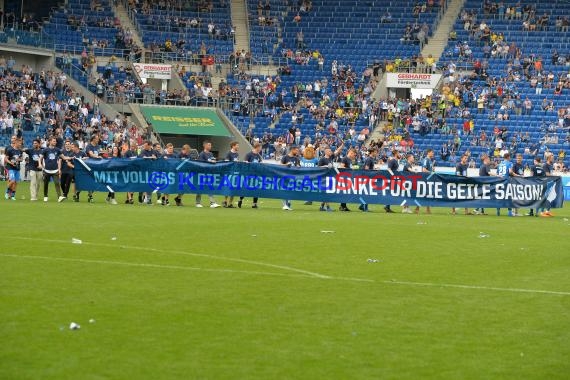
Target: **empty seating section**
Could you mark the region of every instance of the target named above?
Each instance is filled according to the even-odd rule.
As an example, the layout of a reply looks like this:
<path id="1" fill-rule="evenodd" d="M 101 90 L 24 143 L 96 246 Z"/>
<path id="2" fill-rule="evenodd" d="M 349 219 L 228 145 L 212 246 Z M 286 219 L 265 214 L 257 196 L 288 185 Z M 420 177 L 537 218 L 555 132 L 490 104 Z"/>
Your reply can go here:
<path id="1" fill-rule="evenodd" d="M 269 9 L 265 9 L 266 2 L 262 2 L 260 7 L 259 1 L 253 0 L 247 0 L 248 18 L 249 22 L 250 48 L 253 57 L 263 62 L 275 53 L 279 40 L 279 30 L 283 25 L 284 18 L 288 11 L 288 7 L 283 0 L 269 0 Z"/>
<path id="2" fill-rule="evenodd" d="M 199 51 L 203 42 L 209 54 L 229 56 L 233 49 L 233 40 L 230 35 L 231 25 L 231 10 L 228 3 L 220 0 L 213 0 L 211 10 L 201 8 L 197 2 L 183 2 L 187 8 L 181 10 L 177 9 L 162 9 L 155 5 L 148 11 L 142 10 L 142 0 L 136 13 L 136 25 L 142 36 L 145 47 L 150 48 L 155 45 L 164 50 L 166 40 L 172 41 L 172 52 L 167 59 L 178 60 L 186 53 L 190 51 L 195 52 Z M 213 24 L 219 31 L 218 37 L 214 33 L 210 34 L 208 28 L 208 24 Z M 185 41 L 183 49 L 179 49 L 176 45 L 180 41 Z M 194 21 L 198 24 L 193 27 Z"/>
<path id="3" fill-rule="evenodd" d="M 119 26 L 116 22 L 114 13 L 109 3 L 110 0 L 98 0 L 96 9 L 91 9 L 92 5 L 90 0 L 69 0 L 65 7 L 53 11 L 49 21 L 44 24 L 43 28 L 44 32 L 53 38 L 55 45 L 56 51 L 60 52 L 65 51 L 69 51 L 79 54 L 83 48 L 88 46 L 88 49 L 94 48 L 95 55 L 122 55 L 122 50 L 114 52 L 116 37 L 119 31 Z"/>
<path id="4" fill-rule="evenodd" d="M 299 13 L 302 19 L 298 22 L 293 21 L 298 13 L 294 8 L 285 17 L 283 23 L 283 48 L 289 48 L 295 50 L 297 46 L 296 38 L 299 31 L 303 31 L 304 43 L 307 49 L 320 51 L 324 55 L 327 66 L 334 60 L 352 64 L 357 71 L 363 70 L 367 64 L 376 59 L 393 59 L 398 56 L 402 58 L 409 57 L 419 54 L 420 50 L 417 44 L 401 42 L 406 25 L 417 23 L 421 26 L 426 23 L 431 30 L 437 14 L 437 6 L 414 17 L 412 13 L 416 0 L 390 1 L 373 1 L 313 0 L 311 12 Z M 380 23 L 381 18 L 388 10 L 393 19 L 388 23 Z"/>

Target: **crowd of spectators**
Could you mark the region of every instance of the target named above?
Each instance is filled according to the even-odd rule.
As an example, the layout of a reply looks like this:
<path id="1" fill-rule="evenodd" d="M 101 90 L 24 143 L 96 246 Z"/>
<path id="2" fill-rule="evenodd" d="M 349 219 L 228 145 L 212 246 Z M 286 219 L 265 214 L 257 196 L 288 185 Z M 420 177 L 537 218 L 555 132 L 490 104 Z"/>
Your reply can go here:
<path id="1" fill-rule="evenodd" d="M 52 136 L 57 138 L 58 146 L 62 147 L 64 140 L 77 141 L 82 148 L 93 134 L 100 134 L 103 146 L 126 142 L 139 145 L 150 135 L 118 114 L 114 119 L 104 115 L 100 111 L 97 97 L 92 102 L 79 95 L 75 89 L 68 83 L 66 74 L 57 72 L 47 69 L 35 72 L 27 65 L 18 66 L 15 64 L 7 67 L 5 57 L 0 57 L 0 135 L 6 137 L 14 135 L 24 139 L 24 146 L 31 146 L 32 139 L 39 139 L 44 147 L 48 138 Z"/>

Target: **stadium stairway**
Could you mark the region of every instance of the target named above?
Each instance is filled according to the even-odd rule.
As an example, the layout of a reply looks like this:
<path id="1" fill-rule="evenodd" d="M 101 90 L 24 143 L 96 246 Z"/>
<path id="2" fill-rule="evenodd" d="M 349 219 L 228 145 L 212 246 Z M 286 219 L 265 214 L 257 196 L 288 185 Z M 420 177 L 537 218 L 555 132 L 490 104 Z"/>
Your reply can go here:
<path id="1" fill-rule="evenodd" d="M 247 9 L 245 0 L 231 0 L 231 13 L 232 25 L 234 26 L 235 32 L 234 51 L 242 51 L 240 50 L 250 51 L 250 40 L 247 17 Z"/>
<path id="2" fill-rule="evenodd" d="M 448 0 L 448 6 L 438 25 L 437 29 L 434 33 L 432 38 L 429 39 L 427 44 L 423 48 L 421 52 L 423 57 L 427 57 L 431 54 L 438 61 L 445 49 L 448 41 L 449 34 L 453 28 L 456 21 L 466 0 Z"/>
<path id="3" fill-rule="evenodd" d="M 143 49 L 143 57 L 144 55 L 144 45 L 140 36 L 139 31 L 132 22 L 125 7 L 122 2 L 115 2 L 113 9 L 115 15 L 120 21 L 121 26 L 125 29 L 129 29 L 132 33 L 134 43 L 138 46 Z"/>

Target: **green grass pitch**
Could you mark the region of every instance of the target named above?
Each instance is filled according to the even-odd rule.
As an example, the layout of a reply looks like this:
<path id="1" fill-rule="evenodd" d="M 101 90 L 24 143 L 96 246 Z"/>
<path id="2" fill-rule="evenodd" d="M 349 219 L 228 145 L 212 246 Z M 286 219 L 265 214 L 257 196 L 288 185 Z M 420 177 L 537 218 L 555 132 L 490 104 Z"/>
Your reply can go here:
<path id="1" fill-rule="evenodd" d="M 556 218 L 546 218 L 449 215 L 449 209 L 435 209 L 433 215 L 384 214 L 380 205 L 370 205 L 372 213 L 319 213 L 317 204 L 309 206 L 293 200 L 294 212 L 281 211 L 279 201 L 264 199 L 260 209 L 254 211 L 247 202 L 242 209 L 193 208 L 192 195 L 185 195 L 185 207 L 104 204 L 102 194 L 96 194 L 96 203 L 86 204 L 84 193 L 82 203 L 63 202 L 0 201 L 2 228 L 0 235 L 0 379 L 526 379 L 569 379 L 570 369 L 570 207 L 554 211 Z M 80 330 L 69 330 L 71 321 L 81 325 Z M 80 239 L 83 244 L 72 244 L 72 238 Z"/>

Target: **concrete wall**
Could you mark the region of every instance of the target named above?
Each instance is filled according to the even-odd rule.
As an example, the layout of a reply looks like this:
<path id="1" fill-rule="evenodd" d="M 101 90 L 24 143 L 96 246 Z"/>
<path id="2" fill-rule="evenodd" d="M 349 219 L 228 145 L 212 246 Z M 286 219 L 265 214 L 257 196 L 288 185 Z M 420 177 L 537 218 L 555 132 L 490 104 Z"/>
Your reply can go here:
<path id="1" fill-rule="evenodd" d="M 4 56 L 6 60 L 11 56 L 16 60 L 16 69 L 19 70 L 23 64 L 28 65 L 35 71 L 48 70 L 55 65 L 54 53 L 45 49 L 37 49 L 14 45 L 0 44 L 0 55 Z"/>

